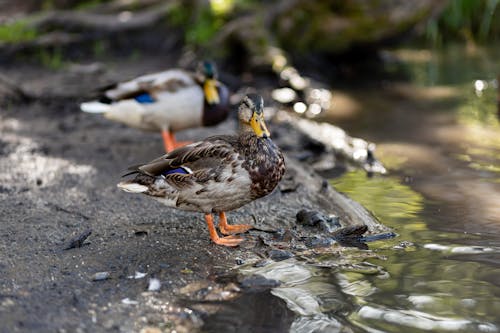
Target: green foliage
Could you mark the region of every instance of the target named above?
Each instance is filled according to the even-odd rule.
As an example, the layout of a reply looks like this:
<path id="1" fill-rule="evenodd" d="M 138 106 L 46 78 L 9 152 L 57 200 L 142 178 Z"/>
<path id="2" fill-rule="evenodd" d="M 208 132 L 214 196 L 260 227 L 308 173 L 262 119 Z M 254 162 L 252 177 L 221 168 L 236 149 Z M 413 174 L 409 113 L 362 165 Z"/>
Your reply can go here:
<path id="1" fill-rule="evenodd" d="M 75 9 L 80 10 L 89 9 L 97 6 L 104 2 L 105 1 L 99 0 L 90 0 L 88 1 L 82 2 L 76 5 L 75 8 Z"/>
<path id="2" fill-rule="evenodd" d="M 107 44 L 102 40 L 97 40 L 99 41 L 95 41 L 93 47 L 93 53 L 95 57 L 100 57 L 104 55 L 107 49 Z"/>
<path id="3" fill-rule="evenodd" d="M 65 64 L 61 48 L 56 48 L 52 50 L 45 49 L 41 49 L 38 55 L 38 57 L 43 66 L 52 69 L 61 69 Z"/>
<path id="4" fill-rule="evenodd" d="M 0 25 L 0 42 L 13 43 L 34 40 L 38 35 L 37 31 L 33 28 L 28 25 L 26 20 L 19 20 L 12 23 L 4 25 Z"/>
<path id="5" fill-rule="evenodd" d="M 203 8 L 198 18 L 194 24 L 187 27 L 186 36 L 186 41 L 190 44 L 195 44 L 204 46 L 208 45 L 212 38 L 220 28 L 224 22 L 220 17 L 215 16 L 211 10 L 207 8 Z"/>
<path id="6" fill-rule="evenodd" d="M 170 10 L 168 18 L 170 23 L 185 30 L 185 41 L 188 45 L 197 46 L 208 46 L 210 42 L 232 13 L 236 3 L 230 0 L 219 0 L 211 6 L 202 6 L 194 8 L 184 5 L 177 5 Z M 244 5 L 248 5 L 248 1 L 244 1 Z"/>
<path id="7" fill-rule="evenodd" d="M 427 27 L 427 37 L 431 42 L 438 44 L 449 39 L 456 39 L 458 38 L 480 42 L 485 42 L 491 38 L 497 38 L 500 33 L 500 0 L 485 0 L 481 1 L 475 0 L 455 0 L 449 1 L 449 5 L 437 19 L 429 21 Z"/>

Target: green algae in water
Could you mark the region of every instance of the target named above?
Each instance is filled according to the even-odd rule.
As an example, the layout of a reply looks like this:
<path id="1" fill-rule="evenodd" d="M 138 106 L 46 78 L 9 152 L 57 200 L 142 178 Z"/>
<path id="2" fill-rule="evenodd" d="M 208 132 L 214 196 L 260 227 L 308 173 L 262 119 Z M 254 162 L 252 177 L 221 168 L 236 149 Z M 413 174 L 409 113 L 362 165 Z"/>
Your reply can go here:
<path id="1" fill-rule="evenodd" d="M 463 93 L 463 100 L 458 110 L 458 120 L 463 123 L 469 125 L 481 125 L 498 129 L 500 125 L 497 113 L 496 89 L 494 89 L 493 84 L 485 80 L 476 80 L 473 85 L 484 86 L 485 90 L 475 90 L 471 83 L 470 83 L 460 88 Z"/>
<path id="2" fill-rule="evenodd" d="M 330 183 L 339 191 L 345 193 L 371 211 L 382 221 L 390 220 L 413 219 L 423 208 L 423 199 L 421 195 L 413 190 L 409 187 L 400 183 L 399 179 L 395 177 L 378 177 L 368 178 L 364 171 L 359 170 L 353 172 L 345 173 L 342 177 L 330 180 Z"/>

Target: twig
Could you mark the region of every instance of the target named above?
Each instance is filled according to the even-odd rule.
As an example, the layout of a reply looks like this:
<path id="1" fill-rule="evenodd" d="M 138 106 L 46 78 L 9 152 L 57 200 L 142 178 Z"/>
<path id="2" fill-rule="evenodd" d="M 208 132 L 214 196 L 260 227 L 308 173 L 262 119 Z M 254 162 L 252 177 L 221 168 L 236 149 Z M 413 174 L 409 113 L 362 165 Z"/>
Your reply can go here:
<path id="1" fill-rule="evenodd" d="M 92 231 L 91 229 L 87 229 L 82 233 L 81 234 L 74 237 L 69 241 L 67 246 L 63 248 L 63 250 L 67 250 L 75 248 L 79 248 L 82 247 L 86 239 L 91 235 Z"/>
<path id="2" fill-rule="evenodd" d="M 162 3 L 137 12 L 124 12 L 117 14 L 102 14 L 89 12 L 85 12 L 65 10 L 60 10 L 52 11 L 33 20 L 31 24 L 34 27 L 41 30 L 60 26 L 67 30 L 75 31 L 90 30 L 97 31 L 100 33 L 109 33 L 141 29 L 149 27 L 154 25 L 162 19 L 172 8 L 175 2 Z"/>
<path id="3" fill-rule="evenodd" d="M 6 76 L 0 73 L 0 85 L 3 85 L 15 95 L 15 97 L 19 98 L 23 100 L 28 100 L 32 99 L 32 96 L 28 95 L 22 88 L 13 82 Z"/>

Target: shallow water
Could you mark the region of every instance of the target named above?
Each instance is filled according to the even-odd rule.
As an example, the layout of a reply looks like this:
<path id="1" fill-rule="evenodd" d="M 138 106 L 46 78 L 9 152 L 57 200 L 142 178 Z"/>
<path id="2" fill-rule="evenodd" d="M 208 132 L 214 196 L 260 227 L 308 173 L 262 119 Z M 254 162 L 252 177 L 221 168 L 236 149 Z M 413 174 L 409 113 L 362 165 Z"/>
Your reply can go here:
<path id="1" fill-rule="evenodd" d="M 451 47 L 440 52 L 401 50 L 394 52 L 405 61 L 413 82 L 411 86 L 402 88 L 395 84 L 384 89 L 389 95 L 401 88 L 397 99 L 389 97 L 385 110 L 367 108 L 360 117 L 379 118 L 372 122 L 363 121 L 363 130 L 354 118 L 343 121 L 343 127 L 355 135 L 362 135 L 377 142 L 381 159 L 388 162 L 391 176 L 367 178 L 361 171 L 348 173 L 332 182 L 337 189 L 348 194 L 374 212 L 383 223 L 393 228 L 400 235 L 396 239 L 370 244 L 370 248 L 385 259 L 367 259 L 371 263 L 379 266 L 388 274 L 381 276 L 375 275 L 339 273 L 343 283 L 353 287 L 355 302 L 358 306 L 347 318 L 349 322 L 368 331 L 405 332 L 421 331 L 444 332 L 496 332 L 500 330 L 500 196 L 500 128 L 497 116 L 496 99 L 496 75 L 500 74 L 499 49 L 477 50 L 471 54 L 461 47 Z M 410 246 L 398 246 L 402 241 L 412 242 Z"/>
<path id="2" fill-rule="evenodd" d="M 377 155 L 389 169 L 389 175 L 368 177 L 363 171 L 352 171 L 330 181 L 333 186 L 361 203 L 398 234 L 397 238 L 369 243 L 370 251 L 349 250 L 341 255 L 352 256 L 348 265 L 336 254 L 321 255 L 312 260 L 290 259 L 259 268 L 244 267 L 242 271 L 282 281 L 281 286 L 268 293 L 244 295 L 207 321 L 206 331 L 212 331 L 230 318 L 235 318 L 234 309 L 245 309 L 246 316 L 233 325 L 234 331 L 307 332 L 500 332 L 500 128 L 497 116 L 495 78 L 500 72 L 500 48 L 472 52 L 460 47 L 451 47 L 439 52 L 412 49 L 391 51 L 387 58 L 401 58 L 412 81 L 403 83 L 387 82 L 370 89 L 364 88 L 333 92 L 334 108 L 322 118 L 341 126 L 353 135 L 377 142 Z M 389 61 L 388 66 L 402 66 Z M 264 322 L 255 318 L 268 318 Z"/>

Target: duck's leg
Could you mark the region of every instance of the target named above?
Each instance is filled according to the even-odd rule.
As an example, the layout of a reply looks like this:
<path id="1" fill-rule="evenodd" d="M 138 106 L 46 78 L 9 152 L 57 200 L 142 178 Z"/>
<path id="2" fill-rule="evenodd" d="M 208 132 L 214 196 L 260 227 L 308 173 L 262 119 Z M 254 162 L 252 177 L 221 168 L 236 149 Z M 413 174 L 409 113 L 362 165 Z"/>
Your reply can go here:
<path id="1" fill-rule="evenodd" d="M 226 216 L 224 212 L 219 213 L 219 229 L 222 234 L 227 235 L 234 234 L 243 233 L 253 228 L 253 226 L 245 224 L 235 225 L 229 225 L 227 222 Z"/>
<path id="2" fill-rule="evenodd" d="M 169 132 L 171 136 L 171 141 L 173 142 L 174 148 L 174 149 L 177 148 L 185 146 L 185 145 L 193 143 L 192 141 L 177 141 L 173 132 Z"/>
<path id="3" fill-rule="evenodd" d="M 243 238 L 235 236 L 219 237 L 216 230 L 213 222 L 213 218 L 212 214 L 205 214 L 205 220 L 206 220 L 210 235 L 211 240 L 215 243 L 219 245 L 229 246 L 232 247 L 236 246 L 242 242 Z"/>
<path id="4" fill-rule="evenodd" d="M 164 128 L 163 130 L 162 128 L 162 136 L 165 150 L 167 153 L 175 149 L 175 137 L 173 142 L 172 140 L 173 138 L 173 135 L 168 129 Z"/>
<path id="5" fill-rule="evenodd" d="M 189 141 L 176 141 L 174 133 L 166 129 L 162 129 L 162 135 L 164 143 L 164 146 L 167 153 L 177 148 L 182 147 L 193 142 Z"/>

